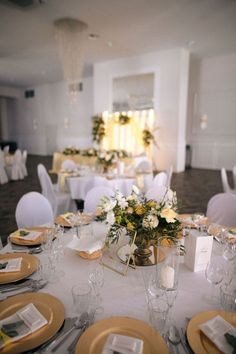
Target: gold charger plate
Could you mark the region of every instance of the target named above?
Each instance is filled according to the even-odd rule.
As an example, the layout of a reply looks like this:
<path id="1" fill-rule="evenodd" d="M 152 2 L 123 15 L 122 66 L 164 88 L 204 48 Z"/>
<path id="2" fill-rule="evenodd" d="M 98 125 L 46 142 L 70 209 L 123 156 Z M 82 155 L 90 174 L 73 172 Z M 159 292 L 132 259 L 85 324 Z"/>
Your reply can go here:
<path id="1" fill-rule="evenodd" d="M 66 227 L 71 228 L 72 226 L 70 222 L 65 219 L 62 215 L 60 215 L 56 217 L 55 222 L 58 226 L 59 225 L 63 227 Z M 93 220 L 91 215 L 87 214 L 83 214 L 83 216 L 82 225 L 86 225 L 90 224 Z M 75 226 L 80 226 L 80 224 L 76 224 Z"/>
<path id="2" fill-rule="evenodd" d="M 227 312 L 218 310 L 214 310 L 216 311 L 212 311 L 200 313 L 193 317 L 190 321 L 187 328 L 187 335 L 188 341 L 195 354 L 221 354 L 221 352 L 200 330 L 198 326 L 203 323 L 208 321 L 214 317 L 218 315 L 222 316 L 224 319 L 236 327 L 236 313 Z"/>
<path id="3" fill-rule="evenodd" d="M 52 230 L 52 228 L 40 227 L 34 227 L 30 228 L 24 228 L 25 230 L 32 231 L 37 231 L 42 233 L 34 240 L 28 240 L 19 238 L 16 236 L 14 236 L 14 233 L 9 236 L 11 243 L 19 245 L 32 246 L 41 245 L 44 240 L 44 234 L 47 230 L 48 231 Z"/>
<path id="4" fill-rule="evenodd" d="M 8 259 L 18 258 L 22 258 L 21 266 L 21 270 L 20 271 L 12 272 L 0 272 L 0 284 L 4 284 L 14 282 L 24 278 L 30 275 L 36 271 L 38 267 L 39 260 L 36 256 L 25 253 L 20 253 L 16 252 L 18 253 L 11 253 L 1 254 L 0 257 L 0 262 L 4 261 Z"/>
<path id="5" fill-rule="evenodd" d="M 163 354 L 168 354 L 168 349 L 163 339 L 157 331 L 153 328 L 144 322 L 133 318 L 125 317 L 112 317 L 100 321 L 88 328 L 81 337 L 76 347 L 75 354 L 94 354 L 101 353 L 108 335 L 112 333 L 124 335 L 132 337 L 138 338 L 144 341 L 143 354 L 156 354 L 158 349 L 158 353 Z"/>
<path id="6" fill-rule="evenodd" d="M 26 294 L 22 294 L 11 297 L 4 301 L 0 302 L 0 319 L 5 318 L 15 313 L 19 309 L 25 306 L 30 303 L 33 303 L 43 316 L 47 319 L 48 323 L 43 327 L 31 334 L 21 339 L 17 342 L 8 345 L 3 348 L 0 352 L 3 354 L 7 353 L 10 354 L 14 354 L 21 353 L 25 351 L 33 349 L 42 344 L 52 337 L 60 328 L 64 320 L 64 306 L 58 299 L 51 295 L 44 293 L 28 293 Z"/>

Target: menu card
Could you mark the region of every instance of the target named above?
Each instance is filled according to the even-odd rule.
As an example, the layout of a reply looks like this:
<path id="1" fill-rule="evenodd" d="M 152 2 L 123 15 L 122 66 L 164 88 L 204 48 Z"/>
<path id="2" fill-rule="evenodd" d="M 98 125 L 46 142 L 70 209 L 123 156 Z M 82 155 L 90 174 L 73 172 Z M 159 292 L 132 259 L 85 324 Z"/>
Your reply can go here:
<path id="1" fill-rule="evenodd" d="M 102 354 L 112 354 L 118 352 L 116 353 L 123 354 L 142 354 L 143 350 L 143 340 L 142 340 L 128 336 L 121 335 L 117 334 L 110 334 L 108 337 L 102 352 Z"/>
<path id="2" fill-rule="evenodd" d="M 22 338 L 34 332 L 42 327 L 48 323 L 47 319 L 38 311 L 34 304 L 30 303 L 16 312 L 16 313 L 0 321 L 0 349 L 5 346 Z"/>
<path id="3" fill-rule="evenodd" d="M 235 328 L 228 322 L 218 315 L 210 320 L 200 325 L 199 326 L 200 329 L 223 353 L 228 354 L 232 354 L 233 350 L 233 347 L 229 344 L 227 342 L 225 335 L 227 333 L 235 337 L 236 337 L 236 328 Z"/>
<path id="4" fill-rule="evenodd" d="M 10 237 L 18 238 L 24 240 L 33 241 L 37 239 L 42 233 L 42 232 L 30 230 L 22 229 L 20 229 L 14 232 L 15 233 L 10 234 Z"/>
<path id="5" fill-rule="evenodd" d="M 22 257 L 18 258 L 10 259 L 5 259 L 1 261 L 0 262 L 0 273 L 15 272 L 20 271 L 21 269 L 21 267 Z"/>

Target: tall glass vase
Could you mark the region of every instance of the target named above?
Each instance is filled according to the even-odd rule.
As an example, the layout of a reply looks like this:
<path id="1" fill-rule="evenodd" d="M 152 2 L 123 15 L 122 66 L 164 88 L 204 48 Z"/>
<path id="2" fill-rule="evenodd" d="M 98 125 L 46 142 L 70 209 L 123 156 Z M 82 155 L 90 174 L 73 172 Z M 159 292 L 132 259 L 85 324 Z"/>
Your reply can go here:
<path id="1" fill-rule="evenodd" d="M 180 246 L 166 239 L 163 239 L 158 242 L 157 252 L 158 254 L 159 263 L 157 263 L 157 274 L 156 272 L 158 286 L 163 289 L 168 291 L 171 290 L 176 290 L 178 286 L 179 275 L 180 253 Z"/>

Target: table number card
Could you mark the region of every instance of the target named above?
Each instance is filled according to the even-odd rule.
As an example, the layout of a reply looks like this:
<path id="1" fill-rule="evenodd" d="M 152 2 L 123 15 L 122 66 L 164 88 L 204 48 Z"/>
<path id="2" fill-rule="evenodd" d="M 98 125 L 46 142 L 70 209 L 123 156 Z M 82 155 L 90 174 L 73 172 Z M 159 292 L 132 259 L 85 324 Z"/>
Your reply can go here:
<path id="1" fill-rule="evenodd" d="M 195 272 L 205 270 L 208 262 L 209 262 L 211 255 L 213 243 L 213 238 L 212 236 L 208 236 L 199 232 L 198 230 L 191 230 L 188 236 L 186 236 L 185 241 L 185 254 L 184 261 L 186 266 L 190 269 Z"/>

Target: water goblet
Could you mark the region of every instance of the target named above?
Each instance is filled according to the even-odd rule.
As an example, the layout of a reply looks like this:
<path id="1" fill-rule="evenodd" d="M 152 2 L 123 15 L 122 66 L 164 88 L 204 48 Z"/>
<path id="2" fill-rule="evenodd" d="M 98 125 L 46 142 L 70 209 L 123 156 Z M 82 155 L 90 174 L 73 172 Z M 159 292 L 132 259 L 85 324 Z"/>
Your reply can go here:
<path id="1" fill-rule="evenodd" d="M 92 290 L 90 284 L 87 282 L 82 282 L 78 283 L 72 287 L 72 295 L 74 307 L 74 310 L 78 316 L 79 317 L 84 313 L 89 313 L 91 298 Z"/>
<path id="2" fill-rule="evenodd" d="M 204 213 L 202 213 L 198 212 L 200 213 L 195 213 L 192 215 L 192 219 L 193 221 L 196 226 L 197 230 L 199 230 L 201 232 L 205 231 L 206 227 L 204 221 L 205 217 Z"/>
<path id="3" fill-rule="evenodd" d="M 96 264 L 92 266 L 91 267 L 89 274 L 89 283 L 91 284 L 94 296 L 93 301 L 94 299 L 94 303 L 97 312 L 101 312 L 103 311 L 103 307 L 100 305 L 102 301 L 101 294 L 101 290 L 104 284 L 104 273 L 103 266 L 99 265 L 96 261 Z"/>
<path id="4" fill-rule="evenodd" d="M 224 277 L 225 271 L 222 258 L 220 257 L 214 257 L 216 258 L 211 258 L 210 262 L 208 263 L 205 271 L 205 275 L 207 280 L 211 285 L 211 289 L 209 298 L 206 295 L 206 300 L 211 303 L 216 304 L 218 304 L 219 300 L 217 294 L 217 285 L 219 285 L 222 281 Z"/>

